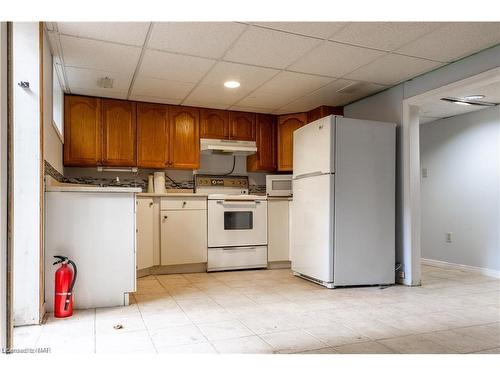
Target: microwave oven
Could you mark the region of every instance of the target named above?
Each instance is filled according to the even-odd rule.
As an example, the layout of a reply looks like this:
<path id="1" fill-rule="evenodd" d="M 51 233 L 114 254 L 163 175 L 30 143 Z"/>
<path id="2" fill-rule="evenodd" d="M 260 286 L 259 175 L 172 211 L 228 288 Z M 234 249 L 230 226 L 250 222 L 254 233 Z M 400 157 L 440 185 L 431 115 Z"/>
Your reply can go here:
<path id="1" fill-rule="evenodd" d="M 266 194 L 269 196 L 278 196 L 285 197 L 293 195 L 292 190 L 292 174 L 286 175 L 266 175 Z"/>

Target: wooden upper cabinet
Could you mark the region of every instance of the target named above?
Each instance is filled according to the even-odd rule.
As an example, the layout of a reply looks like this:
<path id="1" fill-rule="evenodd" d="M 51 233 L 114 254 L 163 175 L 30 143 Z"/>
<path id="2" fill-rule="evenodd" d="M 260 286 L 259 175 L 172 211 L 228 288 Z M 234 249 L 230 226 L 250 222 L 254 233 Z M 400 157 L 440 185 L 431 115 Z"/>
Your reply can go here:
<path id="1" fill-rule="evenodd" d="M 168 141 L 169 137 L 168 130 L 168 106 L 160 104 L 137 103 L 137 164 L 139 168 L 166 168 L 169 156 L 168 153 L 169 146 Z"/>
<path id="2" fill-rule="evenodd" d="M 101 99 L 97 98 L 71 95 L 65 95 L 64 132 L 64 166 L 98 166 L 101 162 L 101 147 L 102 143 L 101 134 Z"/>
<path id="3" fill-rule="evenodd" d="M 309 123 L 324 117 L 331 115 L 343 115 L 343 107 L 321 106 L 312 110 L 307 113 L 307 122 Z"/>
<path id="4" fill-rule="evenodd" d="M 199 123 L 199 111 L 197 108 L 176 106 L 169 106 L 169 126 L 170 130 L 169 157 L 168 167 L 182 169 L 199 169 L 200 140 Z"/>
<path id="5" fill-rule="evenodd" d="M 285 115 L 279 116 L 278 123 L 278 171 L 293 171 L 293 132 L 307 123 L 307 113 L 296 113 L 298 114 Z"/>
<path id="6" fill-rule="evenodd" d="M 131 101 L 108 99 L 103 99 L 102 118 L 103 116 L 103 165 L 108 166 L 137 166 L 136 148 L 136 103 Z"/>
<path id="7" fill-rule="evenodd" d="M 256 135 L 257 153 L 247 157 L 247 171 L 251 172 L 266 171 L 270 172 L 276 170 L 277 166 L 276 157 L 276 117 L 272 115 L 256 114 Z"/>
<path id="8" fill-rule="evenodd" d="M 229 139 L 229 112 L 224 110 L 208 109 L 204 108 L 200 110 L 200 138 L 227 139 Z"/>
<path id="9" fill-rule="evenodd" d="M 229 114 L 230 131 L 229 138 L 236 140 L 255 141 L 256 137 L 255 120 L 255 113 L 241 112 L 231 111 Z"/>

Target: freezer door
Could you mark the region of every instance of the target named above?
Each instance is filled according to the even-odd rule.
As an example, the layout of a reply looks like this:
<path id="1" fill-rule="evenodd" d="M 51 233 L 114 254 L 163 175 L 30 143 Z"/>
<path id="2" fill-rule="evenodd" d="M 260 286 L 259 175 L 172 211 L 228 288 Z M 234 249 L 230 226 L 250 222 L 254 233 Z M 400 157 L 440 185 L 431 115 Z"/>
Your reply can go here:
<path id="1" fill-rule="evenodd" d="M 324 174 L 292 181 L 294 194 L 292 205 L 293 218 L 292 225 L 292 247 L 291 252 L 292 270 L 301 274 L 326 282 L 333 282 L 333 206 L 334 174 Z"/>
<path id="2" fill-rule="evenodd" d="M 329 116 L 324 118 L 317 120 L 298 129 L 293 133 L 293 177 L 298 178 L 310 175 L 316 175 L 322 173 L 334 173 L 334 167 L 333 158 L 334 152 L 335 124 L 336 116 Z"/>
<path id="3" fill-rule="evenodd" d="M 342 118 L 336 124 L 337 145 L 336 150 L 335 205 L 335 234 L 334 282 L 336 286 L 349 285 L 394 284 L 395 244 L 395 124 Z"/>

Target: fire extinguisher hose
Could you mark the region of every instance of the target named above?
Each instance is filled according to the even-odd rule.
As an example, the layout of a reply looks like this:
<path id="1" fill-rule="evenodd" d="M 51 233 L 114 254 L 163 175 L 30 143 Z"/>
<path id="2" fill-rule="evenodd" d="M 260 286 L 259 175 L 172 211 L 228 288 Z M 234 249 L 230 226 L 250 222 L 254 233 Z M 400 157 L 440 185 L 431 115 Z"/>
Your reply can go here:
<path id="1" fill-rule="evenodd" d="M 69 289 L 67 297 L 65 301 L 64 310 L 67 310 L 69 303 L 72 297 L 72 292 L 76 281 L 77 273 L 77 267 L 75 263 L 72 260 L 68 259 L 67 260 L 69 264 L 71 264 L 74 271 L 73 278 L 71 285 Z"/>

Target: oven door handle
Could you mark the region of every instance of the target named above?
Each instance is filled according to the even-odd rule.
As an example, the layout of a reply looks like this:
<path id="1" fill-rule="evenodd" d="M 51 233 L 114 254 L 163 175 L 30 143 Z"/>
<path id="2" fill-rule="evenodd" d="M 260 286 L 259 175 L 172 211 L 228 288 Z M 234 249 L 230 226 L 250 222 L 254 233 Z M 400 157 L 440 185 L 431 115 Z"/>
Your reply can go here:
<path id="1" fill-rule="evenodd" d="M 224 251 L 236 251 L 247 250 L 251 250 L 255 251 L 256 249 L 256 247 L 254 246 L 241 246 L 239 247 L 225 247 L 221 249 Z"/>
<path id="2" fill-rule="evenodd" d="M 234 199 L 230 199 L 228 200 L 217 200 L 216 203 L 219 204 L 232 204 L 230 203 L 237 204 L 247 203 L 250 204 L 261 204 L 261 201 L 257 200 Z"/>

